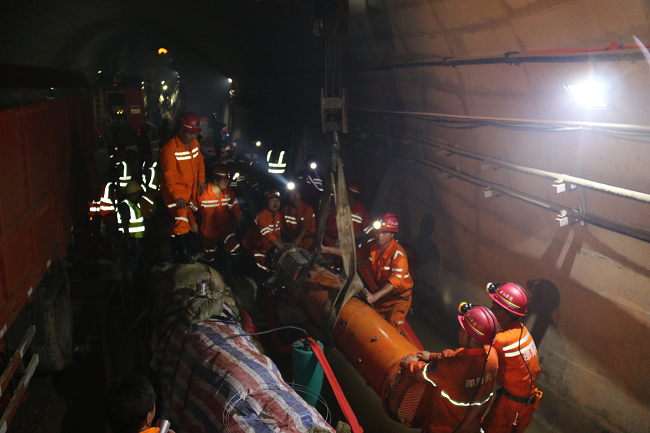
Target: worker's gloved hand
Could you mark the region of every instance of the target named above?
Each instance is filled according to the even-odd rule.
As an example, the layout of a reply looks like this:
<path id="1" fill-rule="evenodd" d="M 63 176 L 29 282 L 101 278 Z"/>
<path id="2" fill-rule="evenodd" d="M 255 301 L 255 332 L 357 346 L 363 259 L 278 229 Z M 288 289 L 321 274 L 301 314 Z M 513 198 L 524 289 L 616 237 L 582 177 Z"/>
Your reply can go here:
<path id="1" fill-rule="evenodd" d="M 430 358 L 431 353 L 426 351 L 419 351 L 416 355 L 419 360 L 427 362 L 431 359 Z"/>
<path id="2" fill-rule="evenodd" d="M 191 232 L 199 234 L 198 233 L 198 226 L 195 222 L 194 224 L 191 224 L 190 227 Z"/>
<path id="3" fill-rule="evenodd" d="M 176 206 L 181 209 L 182 209 L 188 206 L 183 198 L 179 198 L 177 199 L 176 200 Z"/>
<path id="4" fill-rule="evenodd" d="M 200 197 L 205 191 L 205 183 L 203 182 L 198 182 L 197 185 L 197 192 Z"/>
<path id="5" fill-rule="evenodd" d="M 404 368 L 408 368 L 409 364 L 412 362 L 417 361 L 418 359 L 416 356 L 412 355 L 408 355 L 403 358 L 401 362 L 401 366 Z"/>

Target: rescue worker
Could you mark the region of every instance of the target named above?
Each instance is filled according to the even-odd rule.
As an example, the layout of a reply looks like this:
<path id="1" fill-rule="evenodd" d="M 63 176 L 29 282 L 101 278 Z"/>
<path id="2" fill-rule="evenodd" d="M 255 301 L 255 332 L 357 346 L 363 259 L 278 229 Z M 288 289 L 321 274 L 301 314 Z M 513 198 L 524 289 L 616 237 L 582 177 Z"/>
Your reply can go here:
<path id="1" fill-rule="evenodd" d="M 283 219 L 283 224 L 284 234 L 290 243 L 296 246 L 307 250 L 313 253 L 314 237 L 316 230 L 315 214 L 312 207 L 301 200 L 301 195 L 299 187 L 293 182 L 289 182 L 287 187 L 290 203 L 284 206 L 281 211 Z"/>
<path id="2" fill-rule="evenodd" d="M 370 240 L 357 249 L 356 253 L 358 266 L 363 266 L 365 260 L 369 260 L 372 267 L 372 276 L 378 290 L 373 293 L 367 294 L 367 301 L 374 306 L 377 312 L 388 322 L 400 332 L 412 302 L 411 296 L 413 284 L 405 251 L 394 238 L 394 234 L 398 232 L 398 219 L 393 213 L 386 213 L 379 220 L 374 222 L 375 238 Z M 342 252 L 341 248 L 322 245 L 321 252 L 341 256 Z"/>
<path id="3" fill-rule="evenodd" d="M 301 186 L 302 196 L 303 200 L 315 209 L 319 207 L 320 198 L 323 190 L 323 181 L 318 171 L 319 165 L 317 159 L 314 155 L 310 154 L 305 159 L 304 164 L 304 168 L 297 174 L 298 182 Z"/>
<path id="4" fill-rule="evenodd" d="M 126 265 L 127 283 L 131 284 L 133 275 L 138 266 L 141 249 L 141 241 L 145 232 L 144 219 L 137 204 L 142 190 L 137 181 L 130 180 L 125 189 L 125 199 L 119 204 L 117 216 L 119 232 L 123 233 L 126 249 Z"/>
<path id="5" fill-rule="evenodd" d="M 360 199 L 363 192 L 363 187 L 358 181 L 351 181 L 347 186 L 347 197 L 350 208 L 353 225 L 355 240 L 355 244 L 359 245 L 372 230 L 372 222 L 370 213 L 362 203 Z M 329 246 L 335 246 L 338 238 L 338 232 L 336 220 L 336 211 L 331 209 L 327 217 L 325 233 L 323 240 L 323 244 Z"/>
<path id="6" fill-rule="evenodd" d="M 134 178 L 135 166 L 137 164 L 138 154 L 135 150 L 129 150 L 126 154 L 125 158 L 119 160 L 116 164 L 116 169 L 119 174 L 119 185 L 122 190 L 127 187 L 128 182 Z"/>
<path id="7" fill-rule="evenodd" d="M 271 271 L 271 254 L 273 247 L 282 252 L 291 247 L 282 243 L 281 236 L 282 217 L 280 212 L 281 196 L 279 191 L 272 189 L 265 192 L 265 198 L 267 207 L 258 213 L 252 225 L 249 228 L 243 241 L 243 247 L 256 263 L 259 275 L 265 275 Z"/>
<path id="8" fill-rule="evenodd" d="M 117 190 L 115 182 L 108 182 L 101 186 L 99 200 L 92 201 L 89 206 L 89 214 L 91 221 L 95 216 L 100 216 L 104 224 L 109 231 L 113 231 L 117 230 L 117 227 L 115 215 L 117 204 Z"/>
<path id="9" fill-rule="evenodd" d="M 458 335 L 459 349 L 454 350 L 448 349 L 440 353 L 419 352 L 415 355 L 409 355 L 402 360 L 402 367 L 414 374 L 417 380 L 431 384 L 435 389 L 431 402 L 428 420 L 421 432 L 436 433 L 450 433 L 458 431 L 470 433 L 479 433 L 481 425 L 481 417 L 489 404 L 497 375 L 498 360 L 496 352 L 491 345 L 497 331 L 497 321 L 490 310 L 481 306 L 472 306 L 463 302 L 459 308 L 461 314 L 458 318 L 461 326 Z"/>
<path id="10" fill-rule="evenodd" d="M 174 224 L 171 230 L 172 254 L 174 263 L 191 263 L 192 261 L 187 254 L 185 237 L 190 230 L 190 222 L 188 213 L 192 213 L 192 208 L 196 209 L 195 202 L 197 197 L 203 194 L 205 187 L 205 171 L 203 158 L 200 152 L 200 147 L 197 136 L 201 131 L 199 118 L 193 113 L 189 112 L 180 116 L 178 122 L 178 133 L 161 149 L 160 158 L 162 171 L 161 188 L 164 202 L 174 219 Z"/>
<path id="11" fill-rule="evenodd" d="M 531 422 L 534 412 L 538 408 L 542 394 L 537 387 L 537 378 L 541 372 L 536 347 L 530 332 L 519 320 L 527 314 L 528 297 L 524 289 L 516 283 L 497 284 L 489 283 L 487 287 L 488 294 L 493 300 L 491 309 L 498 321 L 500 329 L 496 336 L 494 345 L 499 361 L 499 372 L 497 376 L 497 384 L 503 387 L 498 390 L 496 399 L 484 421 L 482 427 L 486 433 L 500 433 L 523 432 Z"/>
<path id="12" fill-rule="evenodd" d="M 228 186 L 230 181 L 230 168 L 223 164 L 216 164 L 211 173 L 212 180 L 198 200 L 202 222 L 200 228 L 200 232 L 203 248 L 209 257 L 213 257 L 218 247 L 222 247 L 225 252 L 231 255 L 241 253 L 240 246 L 236 238 L 235 233 L 239 225 L 239 219 L 241 215 L 238 202 L 232 189 Z"/>
<path id="13" fill-rule="evenodd" d="M 393 237 L 398 231 L 398 219 L 394 214 L 386 213 L 374 225 L 376 232 L 376 238 L 365 244 L 370 248 L 369 257 L 378 283 L 379 291 L 367 295 L 368 302 L 374 305 L 377 312 L 389 322 L 392 326 L 401 331 L 401 329 L 412 302 L 411 295 L 413 284 L 409 271 L 408 261 L 404 250 Z"/>
<path id="14" fill-rule="evenodd" d="M 138 204 L 145 220 L 151 219 L 157 210 L 157 206 L 155 197 L 159 194 L 160 186 L 158 181 L 157 162 L 149 163 L 145 161 L 142 167 L 142 187 L 144 192 L 139 201 Z"/>

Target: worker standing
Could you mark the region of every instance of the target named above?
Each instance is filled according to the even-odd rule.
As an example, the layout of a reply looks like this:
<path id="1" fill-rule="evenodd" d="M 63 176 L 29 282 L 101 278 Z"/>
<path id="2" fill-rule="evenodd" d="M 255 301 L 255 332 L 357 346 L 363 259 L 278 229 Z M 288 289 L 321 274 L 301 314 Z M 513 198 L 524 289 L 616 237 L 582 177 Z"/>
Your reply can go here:
<path id="1" fill-rule="evenodd" d="M 149 163 L 145 161 L 142 167 L 142 182 L 144 194 L 142 195 L 138 204 L 146 221 L 152 219 L 157 210 L 156 196 L 160 194 L 160 188 L 158 178 L 158 173 L 156 168 L 158 164 L 156 161 Z"/>
<path id="2" fill-rule="evenodd" d="M 174 223 L 171 232 L 173 263 L 191 263 L 192 261 L 187 254 L 185 237 L 190 230 L 190 218 L 188 214 L 192 212 L 192 208 L 196 209 L 195 202 L 197 197 L 203 194 L 205 187 L 205 171 L 203 158 L 200 152 L 200 147 L 197 136 L 201 131 L 199 118 L 193 113 L 189 112 L 181 115 L 178 121 L 178 133 L 161 149 L 160 158 L 162 171 L 161 188 L 164 202 L 174 218 Z"/>
<path id="3" fill-rule="evenodd" d="M 243 241 L 243 247 L 256 263 L 258 270 L 258 274 L 265 275 L 271 271 L 271 251 L 274 247 L 281 251 L 285 251 L 287 247 L 281 240 L 281 233 L 282 217 L 280 211 L 281 195 L 279 191 L 272 189 L 265 192 L 265 198 L 267 207 L 258 213 L 252 225 L 249 228 Z"/>
<path id="4" fill-rule="evenodd" d="M 199 198 L 198 203 L 202 220 L 200 228 L 200 234 L 204 250 L 211 258 L 220 246 L 229 255 L 241 253 L 240 246 L 236 238 L 235 233 L 239 225 L 239 219 L 241 215 L 238 202 L 233 191 L 229 186 L 231 174 L 230 167 L 223 164 L 216 164 L 211 173 L 211 182 Z"/>
<path id="5" fill-rule="evenodd" d="M 141 251 L 141 241 L 144 235 L 145 231 L 144 219 L 137 204 L 142 190 L 138 182 L 132 180 L 126 185 L 125 192 L 125 199 L 119 204 L 117 216 L 119 232 L 123 232 L 126 249 L 126 265 L 127 283 L 131 285 L 133 274 L 138 266 L 139 259 Z"/>
<path id="6" fill-rule="evenodd" d="M 374 305 L 377 312 L 389 322 L 392 326 L 401 331 L 404 321 L 412 303 L 411 294 L 413 283 L 409 270 L 408 261 L 404 250 L 393 237 L 398 231 L 398 219 L 394 214 L 386 213 L 374 225 L 376 232 L 376 238 L 365 244 L 370 248 L 369 256 L 378 284 L 379 290 L 367 296 L 368 302 Z"/>
<path id="7" fill-rule="evenodd" d="M 417 380 L 431 384 L 435 389 L 431 402 L 431 407 L 426 426 L 421 431 L 431 433 L 450 433 L 460 431 L 470 433 L 478 433 L 480 429 L 481 417 L 489 404 L 497 375 L 498 360 L 496 352 L 491 345 L 497 331 L 497 321 L 490 310 L 481 306 L 472 306 L 463 302 L 459 308 L 461 314 L 458 319 L 461 325 L 458 336 L 460 348 L 455 350 L 446 349 L 441 353 L 431 353 L 424 351 L 405 357 L 402 361 L 402 367 L 414 374 Z"/>
<path id="8" fill-rule="evenodd" d="M 288 188 L 288 194 L 290 203 L 284 206 L 281 211 L 283 219 L 283 225 L 284 233 L 289 242 L 296 246 L 307 250 L 313 253 L 314 237 L 316 230 L 315 215 L 312 207 L 301 200 L 301 193 L 299 187 L 295 183 L 290 182 Z"/>
<path id="9" fill-rule="evenodd" d="M 494 347 L 497 353 L 499 362 L 498 385 L 503 386 L 497 392 L 497 397 L 481 428 L 487 433 L 500 433 L 523 432 L 532 420 L 534 412 L 539 406 L 542 394 L 537 387 L 537 378 L 541 372 L 536 347 L 530 332 L 519 320 L 527 314 L 528 297 L 524 289 L 517 284 L 508 282 L 495 284 L 489 283 L 486 290 L 493 301 L 491 309 L 497 319 L 501 329 L 496 336 Z"/>

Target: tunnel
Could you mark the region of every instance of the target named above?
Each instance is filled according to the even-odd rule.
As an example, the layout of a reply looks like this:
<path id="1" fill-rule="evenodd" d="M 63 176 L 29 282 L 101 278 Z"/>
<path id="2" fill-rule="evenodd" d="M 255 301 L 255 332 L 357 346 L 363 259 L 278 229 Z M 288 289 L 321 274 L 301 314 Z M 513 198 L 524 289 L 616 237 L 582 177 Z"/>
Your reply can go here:
<path id="1" fill-rule="evenodd" d="M 650 327 L 650 179 L 650 123 L 647 117 L 650 103 L 650 2 L 639 0 L 205 0 L 170 1 L 26 0 L 3 5 L 0 17 L 0 109 L 7 110 L 64 95 L 123 82 L 140 89 L 164 81 L 176 87 L 172 110 L 222 119 L 234 138 L 260 144 L 265 156 L 283 150 L 288 170 L 298 172 L 309 154 L 329 165 L 333 138 L 322 103 L 323 95 L 344 96 L 343 127 L 337 134 L 346 178 L 364 183 L 364 201 L 374 219 L 389 211 L 400 217 L 399 241 L 411 244 L 418 256 L 418 277 L 414 287 L 414 312 L 452 342 L 457 331 L 456 308 L 462 300 L 491 305 L 484 288 L 487 282 L 516 281 L 531 295 L 527 325 L 537 345 L 542 373 L 538 384 L 545 398 L 535 416 L 556 432 L 642 432 L 650 430 L 650 345 L 645 337 Z M 335 27 L 328 19 L 330 10 L 339 10 Z M 12 207 L 6 191 L 0 207 Z"/>

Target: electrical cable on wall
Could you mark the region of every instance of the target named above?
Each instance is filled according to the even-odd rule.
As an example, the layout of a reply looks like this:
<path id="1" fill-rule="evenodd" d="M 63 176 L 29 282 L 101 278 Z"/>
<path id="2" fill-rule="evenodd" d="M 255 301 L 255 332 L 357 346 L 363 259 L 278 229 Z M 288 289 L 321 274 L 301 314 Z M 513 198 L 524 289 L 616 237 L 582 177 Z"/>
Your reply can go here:
<path id="1" fill-rule="evenodd" d="M 570 121 L 552 121 L 529 119 L 515 119 L 469 116 L 437 113 L 379 110 L 350 106 L 349 108 L 363 114 L 374 115 L 390 115 L 420 120 L 441 127 L 452 129 L 472 129 L 490 126 L 495 127 L 522 131 L 543 132 L 586 132 L 633 141 L 637 141 L 650 144 L 650 127 L 642 125 L 620 124 L 588 122 Z M 648 138 L 648 141 L 638 140 L 640 138 Z"/>

